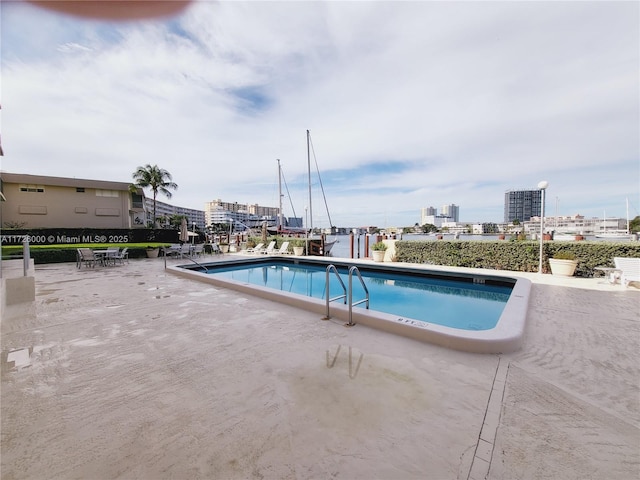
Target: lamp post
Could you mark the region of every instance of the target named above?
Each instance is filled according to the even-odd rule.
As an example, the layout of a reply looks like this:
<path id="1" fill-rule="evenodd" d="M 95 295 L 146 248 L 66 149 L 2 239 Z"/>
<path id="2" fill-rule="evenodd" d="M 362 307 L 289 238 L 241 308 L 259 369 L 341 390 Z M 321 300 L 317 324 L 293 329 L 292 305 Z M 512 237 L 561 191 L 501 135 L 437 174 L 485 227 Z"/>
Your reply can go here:
<path id="1" fill-rule="evenodd" d="M 548 186 L 549 185 L 547 181 L 542 181 L 538 183 L 538 187 L 541 191 L 541 202 L 540 225 L 540 236 L 539 259 L 539 268 L 538 273 L 542 275 L 543 257 L 543 252 L 544 230 L 544 222 L 545 200 L 545 191 Z"/>

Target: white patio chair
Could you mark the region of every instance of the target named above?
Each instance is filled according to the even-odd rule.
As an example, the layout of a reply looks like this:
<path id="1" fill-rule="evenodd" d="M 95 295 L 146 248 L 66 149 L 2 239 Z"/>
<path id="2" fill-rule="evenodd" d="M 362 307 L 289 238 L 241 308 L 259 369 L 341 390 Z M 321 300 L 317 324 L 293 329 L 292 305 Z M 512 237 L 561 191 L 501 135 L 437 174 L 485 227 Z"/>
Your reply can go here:
<path id="1" fill-rule="evenodd" d="M 620 277 L 621 284 L 627 287 L 630 282 L 640 282 L 640 258 L 634 258 L 614 257 L 614 263 L 616 268 L 621 272 Z"/>

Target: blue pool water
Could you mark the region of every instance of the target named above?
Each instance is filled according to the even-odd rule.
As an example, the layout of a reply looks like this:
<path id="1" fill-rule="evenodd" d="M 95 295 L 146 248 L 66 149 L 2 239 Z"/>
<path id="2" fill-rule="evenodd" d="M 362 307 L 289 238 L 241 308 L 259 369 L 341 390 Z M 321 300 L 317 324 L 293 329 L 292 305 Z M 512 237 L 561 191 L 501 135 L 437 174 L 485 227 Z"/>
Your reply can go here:
<path id="1" fill-rule="evenodd" d="M 370 294 L 370 309 L 409 319 L 466 330 L 487 330 L 495 327 L 510 296 L 512 285 L 504 283 L 474 283 L 471 278 L 466 281 L 443 277 L 370 270 L 360 267 L 360 271 Z M 208 274 L 227 279 L 320 299 L 326 298 L 326 265 L 320 265 L 272 260 L 268 262 L 216 266 L 208 265 Z M 341 285 L 332 272 L 330 278 L 330 298 L 336 297 L 342 293 Z M 365 299 L 365 293 L 355 275 L 353 281 L 353 300 Z M 348 286 L 348 266 L 337 266 L 344 283 Z M 365 308 L 364 303 L 353 308 Z"/>

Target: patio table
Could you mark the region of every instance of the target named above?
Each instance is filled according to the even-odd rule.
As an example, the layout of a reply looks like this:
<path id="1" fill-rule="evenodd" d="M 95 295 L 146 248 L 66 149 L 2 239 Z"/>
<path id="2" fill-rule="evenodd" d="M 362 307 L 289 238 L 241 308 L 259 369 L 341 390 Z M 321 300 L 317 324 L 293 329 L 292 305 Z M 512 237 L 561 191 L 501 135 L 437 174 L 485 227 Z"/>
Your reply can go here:
<path id="1" fill-rule="evenodd" d="M 595 267 L 594 270 L 598 271 L 602 271 L 607 279 L 608 283 L 613 285 L 618 283 L 622 272 L 621 270 L 616 268 L 610 267 Z"/>

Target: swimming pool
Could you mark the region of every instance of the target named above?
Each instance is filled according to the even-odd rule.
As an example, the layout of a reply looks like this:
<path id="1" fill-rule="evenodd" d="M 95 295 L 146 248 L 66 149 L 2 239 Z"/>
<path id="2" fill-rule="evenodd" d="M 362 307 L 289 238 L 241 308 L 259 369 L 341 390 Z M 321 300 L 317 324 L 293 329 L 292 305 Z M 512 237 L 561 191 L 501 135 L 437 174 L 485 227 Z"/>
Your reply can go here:
<path id="1" fill-rule="evenodd" d="M 495 327 L 512 290 L 512 282 L 473 283 L 446 278 L 395 272 L 372 270 L 359 267 L 366 290 L 359 281 L 353 281 L 353 301 L 363 300 L 369 292 L 369 309 L 391 314 L 400 318 L 411 318 L 415 320 L 469 330 L 485 330 Z M 228 265 L 210 266 L 208 273 L 217 277 L 325 300 L 327 291 L 326 266 L 301 262 L 293 264 L 287 261 L 276 260 L 247 265 Z M 347 300 L 344 289 L 348 284 L 348 268 L 343 264 L 334 265 L 337 270 L 331 270 L 329 277 L 329 296 L 344 304 Z M 366 302 L 361 302 L 354 308 L 365 308 Z"/>
<path id="2" fill-rule="evenodd" d="M 357 265 L 370 294 L 370 310 L 365 309 L 363 304 L 353 307 L 351 315 L 356 324 L 361 324 L 460 350 L 487 353 L 516 351 L 521 345 L 530 287 L 529 280 L 482 273 L 456 273 L 397 263 L 377 263 L 346 259 L 295 257 L 244 257 L 236 256 L 200 266 L 194 264 L 169 267 L 170 272 L 325 314 L 326 310 L 326 267 L 332 263 L 348 285 L 346 273 L 350 266 Z M 348 321 L 350 308 L 340 299 L 330 303 L 330 317 Z M 330 277 L 330 297 L 334 298 L 342 292 L 339 281 L 331 272 Z M 364 291 L 354 275 L 353 288 L 353 301 L 364 299 Z M 207 267 L 206 274 L 201 267 Z"/>

